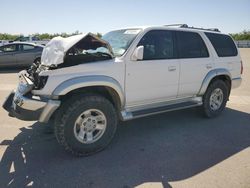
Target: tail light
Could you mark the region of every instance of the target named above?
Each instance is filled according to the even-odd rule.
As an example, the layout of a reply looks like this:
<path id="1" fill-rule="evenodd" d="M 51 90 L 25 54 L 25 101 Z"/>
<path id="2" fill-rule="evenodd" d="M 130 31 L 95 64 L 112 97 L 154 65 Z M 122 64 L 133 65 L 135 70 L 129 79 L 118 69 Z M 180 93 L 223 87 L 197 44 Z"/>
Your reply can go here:
<path id="1" fill-rule="evenodd" d="M 243 74 L 243 62 L 241 60 L 241 74 Z"/>

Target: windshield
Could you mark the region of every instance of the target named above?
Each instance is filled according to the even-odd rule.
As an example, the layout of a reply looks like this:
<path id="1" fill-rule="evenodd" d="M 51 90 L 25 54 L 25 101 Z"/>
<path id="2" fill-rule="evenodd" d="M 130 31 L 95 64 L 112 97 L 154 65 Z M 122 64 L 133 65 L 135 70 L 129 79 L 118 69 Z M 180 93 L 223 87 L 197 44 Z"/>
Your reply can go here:
<path id="1" fill-rule="evenodd" d="M 109 43 L 112 48 L 113 51 L 115 56 L 122 56 L 126 51 L 129 47 L 130 45 L 141 30 L 139 29 L 123 29 L 125 30 L 120 30 L 112 31 L 104 35 L 102 38 L 103 39 Z"/>

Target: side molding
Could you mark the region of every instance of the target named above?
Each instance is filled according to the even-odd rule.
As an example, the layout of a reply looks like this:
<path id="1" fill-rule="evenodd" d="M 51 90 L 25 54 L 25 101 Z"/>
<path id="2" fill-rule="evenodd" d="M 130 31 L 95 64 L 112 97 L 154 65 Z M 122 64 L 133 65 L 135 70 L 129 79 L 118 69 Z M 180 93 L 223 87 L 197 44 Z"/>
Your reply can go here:
<path id="1" fill-rule="evenodd" d="M 205 93 L 210 82 L 214 77 L 221 75 L 225 75 L 230 77 L 231 80 L 231 75 L 229 71 L 225 69 L 221 68 L 218 69 L 211 70 L 209 73 L 208 71 L 208 73 L 204 79 L 202 83 L 201 87 L 198 93 L 198 95 L 203 95 Z"/>
<path id="2" fill-rule="evenodd" d="M 119 96 L 120 98 L 121 106 L 123 107 L 125 103 L 125 96 L 123 90 L 118 81 L 110 77 L 106 76 L 101 76 L 98 75 L 94 76 L 85 76 L 73 78 L 65 81 L 58 86 L 56 88 L 53 92 L 52 95 L 55 96 L 59 96 L 64 95 L 76 89 L 77 89 L 90 86 L 104 86 L 109 87 L 115 90 Z"/>

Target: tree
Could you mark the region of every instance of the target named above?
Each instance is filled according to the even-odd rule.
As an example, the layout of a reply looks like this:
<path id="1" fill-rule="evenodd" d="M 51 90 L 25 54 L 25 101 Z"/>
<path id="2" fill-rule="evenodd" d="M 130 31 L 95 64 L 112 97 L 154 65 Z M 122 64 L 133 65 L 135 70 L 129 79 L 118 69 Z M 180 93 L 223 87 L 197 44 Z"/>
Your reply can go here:
<path id="1" fill-rule="evenodd" d="M 249 31 L 245 30 L 242 32 L 233 34 L 229 34 L 231 35 L 233 39 L 237 41 L 238 40 L 250 40 L 250 29 Z"/>

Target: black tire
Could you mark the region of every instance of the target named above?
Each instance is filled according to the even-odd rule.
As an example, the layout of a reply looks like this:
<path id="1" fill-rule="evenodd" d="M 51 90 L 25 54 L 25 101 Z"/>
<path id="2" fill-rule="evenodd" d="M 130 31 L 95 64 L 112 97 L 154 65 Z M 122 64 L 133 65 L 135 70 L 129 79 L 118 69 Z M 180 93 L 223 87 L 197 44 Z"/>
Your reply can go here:
<path id="1" fill-rule="evenodd" d="M 205 116 L 209 118 L 212 118 L 217 116 L 221 114 L 225 108 L 229 95 L 229 89 L 227 85 L 224 81 L 220 80 L 216 80 L 212 82 L 207 89 L 207 90 L 203 97 L 203 104 L 202 108 Z M 216 89 L 220 89 L 222 91 L 223 95 L 222 103 L 221 104 L 219 108 L 215 110 L 213 109 L 212 108 L 210 104 L 210 98 L 212 94 Z"/>
<path id="2" fill-rule="evenodd" d="M 117 114 L 115 109 L 113 105 L 110 101 L 103 97 L 98 95 L 87 95 L 83 96 L 76 96 L 71 98 L 70 100 L 66 101 L 57 114 L 55 120 L 55 134 L 58 141 L 65 149 L 67 151 L 77 156 L 85 156 L 93 154 L 102 150 L 110 143 L 115 134 L 117 127 Z M 86 144 L 81 142 L 77 139 L 75 135 L 74 130 L 75 123 L 78 117 L 85 111 L 90 109 L 96 109 L 101 111 L 105 115 L 106 119 L 106 128 L 102 136 L 95 142 Z"/>

